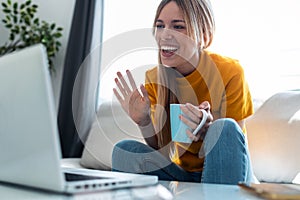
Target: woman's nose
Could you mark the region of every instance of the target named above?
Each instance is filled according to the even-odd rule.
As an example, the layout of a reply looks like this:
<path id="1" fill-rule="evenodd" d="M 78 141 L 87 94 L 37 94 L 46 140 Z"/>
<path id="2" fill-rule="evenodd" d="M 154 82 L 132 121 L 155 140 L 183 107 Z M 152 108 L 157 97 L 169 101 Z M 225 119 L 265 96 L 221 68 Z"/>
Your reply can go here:
<path id="1" fill-rule="evenodd" d="M 172 30 L 165 28 L 164 28 L 161 33 L 161 39 L 165 40 L 169 40 L 173 38 L 173 35 Z"/>

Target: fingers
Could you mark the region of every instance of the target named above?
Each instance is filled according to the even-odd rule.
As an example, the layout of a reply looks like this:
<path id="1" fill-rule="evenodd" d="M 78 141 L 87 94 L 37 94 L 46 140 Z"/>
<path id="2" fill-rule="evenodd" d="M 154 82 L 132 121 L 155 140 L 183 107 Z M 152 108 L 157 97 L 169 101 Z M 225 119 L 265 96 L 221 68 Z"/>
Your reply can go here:
<path id="1" fill-rule="evenodd" d="M 117 72 L 117 77 L 118 75 L 119 81 L 121 82 L 120 86 L 121 85 L 120 89 L 124 89 L 127 93 L 129 93 L 134 90 L 138 88 L 137 87 L 133 77 L 130 71 L 131 70 L 126 70 L 126 74 L 128 78 L 130 85 L 132 89 L 130 89 L 130 88 L 124 77 L 121 72 Z"/>
<path id="2" fill-rule="evenodd" d="M 205 102 L 202 102 L 199 106 L 200 109 L 204 109 L 207 113 L 208 114 L 207 119 L 208 122 L 212 122 L 213 121 L 213 117 L 210 110 L 211 108 L 210 103 L 207 101 L 203 101 Z"/>
<path id="3" fill-rule="evenodd" d="M 116 86 L 117 87 L 113 88 L 113 92 L 116 97 L 126 111 L 129 111 L 129 106 L 133 104 L 138 104 L 138 102 L 145 103 L 147 104 L 145 105 L 150 105 L 150 102 L 147 91 L 143 85 L 140 86 L 140 92 L 138 89 L 135 82 L 133 77 L 130 71 L 126 69 L 126 74 L 128 78 L 127 81 L 121 72 L 117 72 L 117 76 L 115 79 Z"/>
<path id="4" fill-rule="evenodd" d="M 138 88 L 137 87 L 133 77 L 130 71 L 128 70 L 126 70 L 126 74 L 128 78 L 129 84 L 127 82 L 121 72 L 117 72 L 117 78 L 115 78 L 115 81 L 116 85 L 120 92 L 116 92 L 118 91 L 116 89 L 112 89 L 114 90 L 114 93 L 119 100 L 121 96 L 120 93 L 123 95 L 124 99 L 134 91 Z M 129 87 L 131 86 L 131 88 Z M 130 83 L 130 86 L 129 85 Z"/>
<path id="5" fill-rule="evenodd" d="M 115 78 L 115 82 L 117 86 L 117 87 L 123 96 L 125 98 L 127 94 L 127 93 L 123 86 L 120 82 L 118 78 Z M 116 90 L 115 87 L 114 90 Z"/>
<path id="6" fill-rule="evenodd" d="M 208 123 L 204 126 L 203 126 L 201 130 L 195 135 L 193 133 L 190 129 L 187 129 L 186 132 L 187 136 L 193 141 L 196 142 L 200 140 L 204 140 L 204 138 L 209 127 L 209 125 L 212 123 Z"/>
<path id="7" fill-rule="evenodd" d="M 210 105 L 208 101 L 205 101 L 203 102 L 199 105 L 200 110 L 201 109 L 205 109 L 203 110 L 209 111 L 210 109 Z"/>
<path id="8" fill-rule="evenodd" d="M 144 85 L 141 84 L 140 89 L 142 93 L 143 97 L 143 101 L 144 100 L 148 103 L 150 104 L 150 102 L 147 90 L 145 89 Z"/>
<path id="9" fill-rule="evenodd" d="M 116 81 L 118 87 L 124 96 L 124 94 L 128 94 L 132 91 L 131 90 L 128 85 L 123 76 L 120 72 L 117 72 L 117 75 L 119 79 L 119 81 Z"/>
<path id="10" fill-rule="evenodd" d="M 113 91 L 115 95 L 119 102 L 125 101 L 124 100 L 121 96 L 117 90 L 118 89 L 113 88 Z"/>
<path id="11" fill-rule="evenodd" d="M 128 70 L 126 70 L 126 75 L 127 73 L 128 78 L 133 90 L 137 89 L 137 87 L 132 75 L 130 71 Z"/>
<path id="12" fill-rule="evenodd" d="M 189 103 L 182 105 L 181 108 L 184 114 L 180 116 L 180 118 L 186 125 L 190 127 L 191 128 L 186 131 L 186 133 L 190 139 L 194 141 L 203 140 L 207 131 L 209 127 L 212 122 L 212 116 L 210 112 L 210 106 L 209 102 L 206 101 L 199 105 L 200 106 L 195 106 Z M 203 121 L 201 120 L 205 120 L 205 122 Z"/>
<path id="13" fill-rule="evenodd" d="M 186 131 L 187 136 L 191 139 L 191 140 L 196 142 L 199 141 L 200 137 L 200 134 L 194 135 L 188 128 Z"/>
<path id="14" fill-rule="evenodd" d="M 184 124 L 185 124 L 193 130 L 195 130 L 197 128 L 198 124 L 190 119 L 185 115 L 180 115 L 179 117 L 182 122 L 183 120 Z"/>
<path id="15" fill-rule="evenodd" d="M 197 107 L 189 103 L 186 104 L 181 106 L 181 109 L 186 116 L 188 116 L 188 117 L 191 121 L 190 125 L 194 126 L 198 126 L 198 125 L 202 120 L 203 114 L 201 110 Z"/>

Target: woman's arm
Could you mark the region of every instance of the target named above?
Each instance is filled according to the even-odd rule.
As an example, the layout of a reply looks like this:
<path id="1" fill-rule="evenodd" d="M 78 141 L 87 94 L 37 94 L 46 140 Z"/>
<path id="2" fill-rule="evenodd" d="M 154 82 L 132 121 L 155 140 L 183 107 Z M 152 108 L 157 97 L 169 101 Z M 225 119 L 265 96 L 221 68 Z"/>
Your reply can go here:
<path id="1" fill-rule="evenodd" d="M 143 85 L 140 86 L 141 93 L 140 93 L 132 76 L 129 70 L 126 71 L 130 85 L 126 81 L 123 76 L 119 71 L 117 74 L 118 78 L 115 78 L 115 82 L 117 86 L 118 90 L 115 88 L 112 90 L 120 103 L 122 107 L 132 120 L 138 125 L 145 140 L 148 145 L 155 149 L 158 149 L 158 143 L 157 138 L 153 124 L 150 115 L 150 102 L 147 91 Z"/>
<path id="2" fill-rule="evenodd" d="M 157 150 L 159 148 L 158 145 L 158 139 L 156 133 L 155 135 L 155 131 L 150 115 L 149 118 L 147 120 L 145 125 L 139 125 L 139 128 L 147 144 L 153 148 Z"/>

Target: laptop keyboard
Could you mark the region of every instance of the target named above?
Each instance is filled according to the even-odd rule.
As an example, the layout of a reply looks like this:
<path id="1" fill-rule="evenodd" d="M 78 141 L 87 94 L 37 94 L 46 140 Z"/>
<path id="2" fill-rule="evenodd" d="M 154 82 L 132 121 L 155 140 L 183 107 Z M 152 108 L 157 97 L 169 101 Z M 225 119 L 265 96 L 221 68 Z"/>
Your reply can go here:
<path id="1" fill-rule="evenodd" d="M 94 176 L 84 175 L 69 173 L 64 173 L 65 175 L 66 180 L 69 181 L 79 181 L 88 180 L 103 179 L 109 179 L 109 177 L 104 177 Z"/>

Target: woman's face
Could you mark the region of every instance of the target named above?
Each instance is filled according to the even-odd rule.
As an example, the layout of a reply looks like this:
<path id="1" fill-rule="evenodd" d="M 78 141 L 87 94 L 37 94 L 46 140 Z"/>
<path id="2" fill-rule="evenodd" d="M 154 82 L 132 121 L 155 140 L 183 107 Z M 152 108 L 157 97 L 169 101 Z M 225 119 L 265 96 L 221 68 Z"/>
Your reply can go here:
<path id="1" fill-rule="evenodd" d="M 199 61 L 199 57 L 198 48 L 196 44 L 187 34 L 187 28 L 183 13 L 175 2 L 171 0 L 162 10 L 157 19 L 155 23 L 155 37 L 159 48 L 159 52 L 162 64 L 166 66 L 176 68 L 176 70 L 185 75 L 190 73 L 194 70 L 197 65 Z"/>

